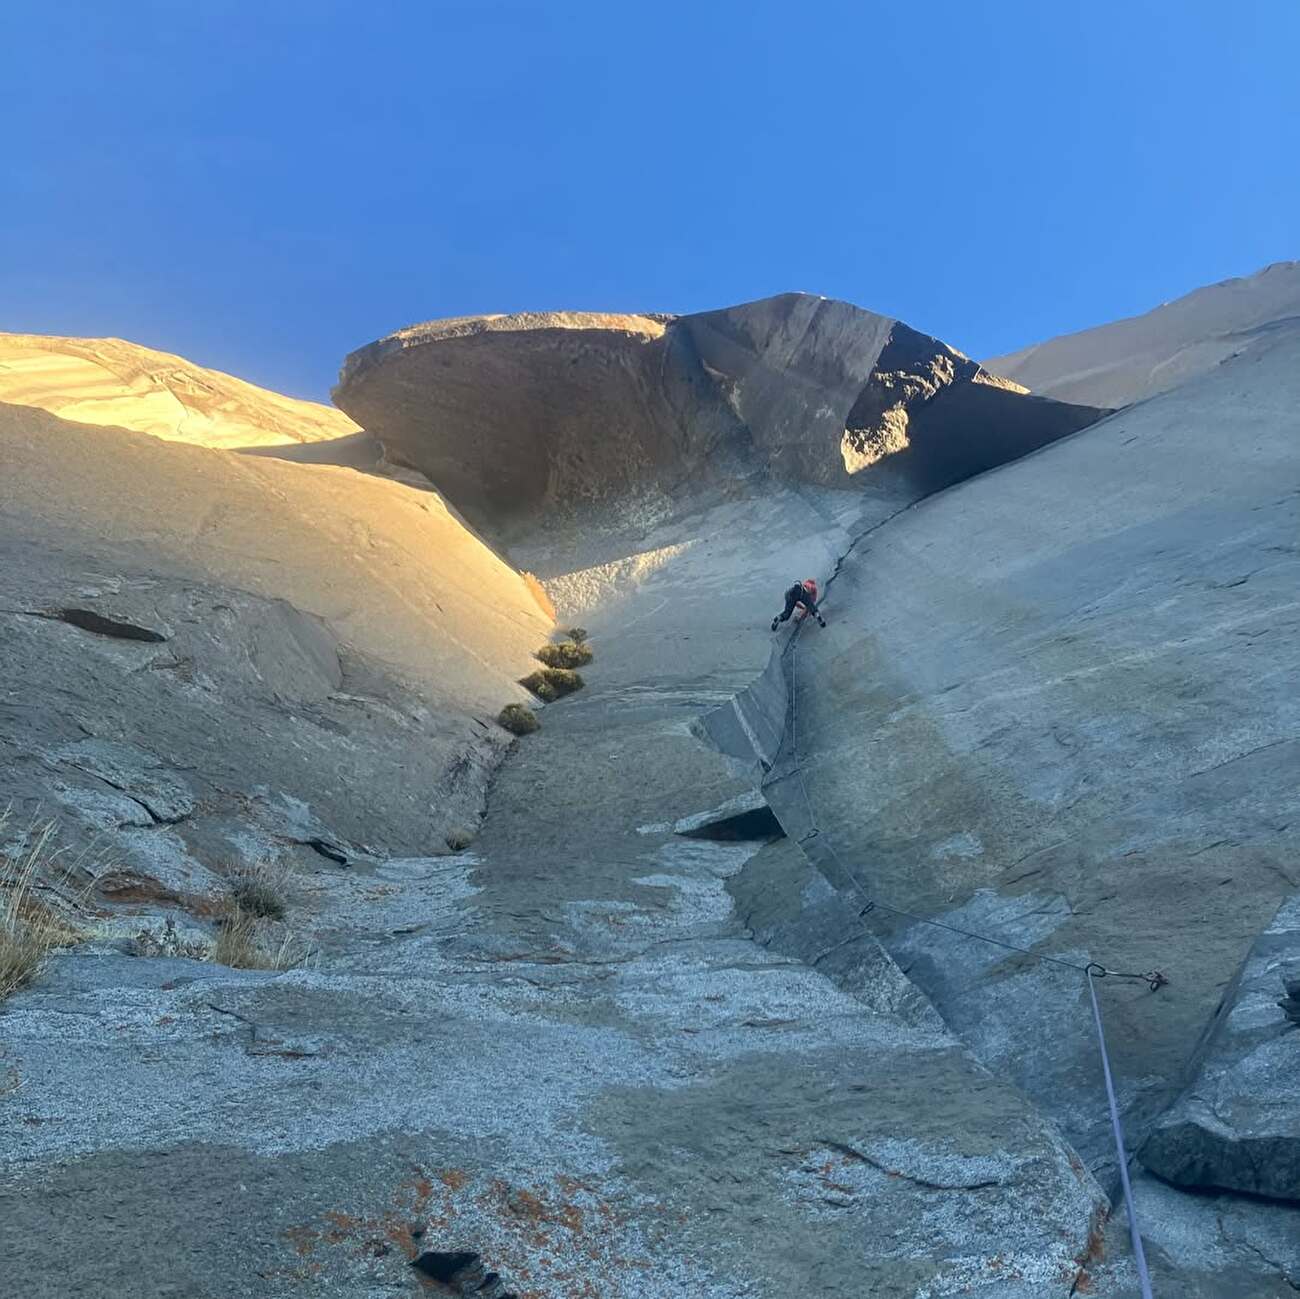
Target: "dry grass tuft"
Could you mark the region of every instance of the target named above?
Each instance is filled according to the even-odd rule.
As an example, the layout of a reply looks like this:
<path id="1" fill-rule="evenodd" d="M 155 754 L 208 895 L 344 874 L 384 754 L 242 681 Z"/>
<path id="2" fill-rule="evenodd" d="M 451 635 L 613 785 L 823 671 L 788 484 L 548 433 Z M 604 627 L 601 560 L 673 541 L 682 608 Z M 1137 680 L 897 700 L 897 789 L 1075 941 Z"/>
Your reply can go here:
<path id="1" fill-rule="evenodd" d="M 287 889 L 288 872 L 282 867 L 267 862 L 242 871 L 231 878 L 232 897 L 241 910 L 259 918 L 279 921 L 284 919 L 288 908 Z"/>
<path id="2" fill-rule="evenodd" d="M 535 655 L 543 664 L 555 668 L 571 669 L 584 666 L 592 662 L 594 655 L 589 645 L 572 641 L 566 641 L 556 644 L 549 644 L 542 646 Z"/>
<path id="3" fill-rule="evenodd" d="M 0 948 L 0 1001 L 32 981 L 40 971 L 50 950 L 77 942 L 80 936 L 75 929 L 49 910 L 34 894 L 38 874 L 49 868 L 56 854 L 52 847 L 56 829 L 55 823 L 51 821 L 34 827 L 27 837 L 25 848 L 15 857 L 0 854 Z M 0 832 L 8 821 L 8 812 L 0 812 Z"/>
<path id="4" fill-rule="evenodd" d="M 552 667 L 543 667 L 522 679 L 520 683 L 545 702 L 550 702 L 583 688 L 585 683 L 578 673 L 569 669 Z"/>
<path id="5" fill-rule="evenodd" d="M 445 844 L 453 852 L 461 852 L 468 848 L 472 843 L 474 839 L 473 833 L 465 828 L 458 827 L 450 830 L 445 837 Z"/>
<path id="6" fill-rule="evenodd" d="M 218 933 L 209 958 L 214 963 L 241 969 L 281 971 L 301 965 L 311 956 L 310 950 L 286 929 L 276 940 L 267 932 L 264 921 L 255 914 L 246 910 L 233 897 L 227 903 L 218 919 Z"/>
<path id="7" fill-rule="evenodd" d="M 557 617 L 557 612 L 541 581 L 532 572 L 524 571 L 520 573 L 527 588 L 540 608 L 553 623 Z"/>
<path id="8" fill-rule="evenodd" d="M 538 731 L 540 724 L 534 712 L 524 705 L 517 703 L 510 703 L 503 708 L 497 719 L 498 724 L 515 735 L 520 736 Z"/>

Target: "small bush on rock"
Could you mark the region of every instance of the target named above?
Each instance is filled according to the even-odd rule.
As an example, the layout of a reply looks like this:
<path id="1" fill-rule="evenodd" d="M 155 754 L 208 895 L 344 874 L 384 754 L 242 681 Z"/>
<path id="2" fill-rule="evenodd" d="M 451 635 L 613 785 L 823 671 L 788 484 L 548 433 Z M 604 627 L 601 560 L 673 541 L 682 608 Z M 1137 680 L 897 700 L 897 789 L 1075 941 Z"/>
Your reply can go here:
<path id="1" fill-rule="evenodd" d="M 544 667 L 522 679 L 520 683 L 542 700 L 549 702 L 582 689 L 585 683 L 577 672 L 564 668 Z"/>
<path id="2" fill-rule="evenodd" d="M 588 629 L 581 627 L 572 627 L 568 629 L 566 634 L 571 641 L 581 644 L 587 640 L 588 634 Z"/>
<path id="3" fill-rule="evenodd" d="M 286 875 L 283 869 L 269 864 L 262 864 L 241 872 L 232 879 L 232 896 L 241 909 L 255 917 L 281 921 L 287 912 L 287 900 L 285 894 Z"/>
<path id="4" fill-rule="evenodd" d="M 445 844 L 453 852 L 462 852 L 472 844 L 474 836 L 469 830 L 462 828 L 454 828 L 445 835 Z"/>
<path id="5" fill-rule="evenodd" d="M 593 652 L 588 645 L 569 640 L 555 644 L 544 645 L 537 652 L 536 657 L 543 663 L 550 667 L 571 669 L 587 665 L 593 660 Z"/>
<path id="6" fill-rule="evenodd" d="M 531 733 L 539 729 L 540 724 L 534 712 L 523 704 L 511 703 L 504 707 L 498 717 L 498 724 L 508 731 L 518 736 Z"/>

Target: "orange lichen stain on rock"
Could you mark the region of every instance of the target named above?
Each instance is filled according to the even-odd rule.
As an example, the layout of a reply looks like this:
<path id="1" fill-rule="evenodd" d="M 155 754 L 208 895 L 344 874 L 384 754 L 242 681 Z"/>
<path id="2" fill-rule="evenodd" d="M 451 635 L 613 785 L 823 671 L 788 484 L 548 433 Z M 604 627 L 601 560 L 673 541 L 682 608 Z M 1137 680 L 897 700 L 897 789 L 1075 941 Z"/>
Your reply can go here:
<path id="1" fill-rule="evenodd" d="M 357 1219 L 344 1213 L 329 1211 L 323 1215 L 326 1221 L 330 1223 L 332 1229 L 324 1233 L 324 1240 L 330 1244 L 339 1244 L 344 1242 L 360 1225 Z"/>
<path id="2" fill-rule="evenodd" d="M 382 1258 L 397 1249 L 410 1261 L 418 1255 L 419 1247 L 414 1232 L 424 1226 L 434 1194 L 433 1183 L 423 1169 L 416 1167 L 411 1176 L 395 1188 L 388 1207 L 372 1215 L 364 1216 L 333 1210 L 321 1214 L 322 1228 L 292 1227 L 285 1234 L 300 1257 L 306 1257 L 321 1244 L 333 1247 L 348 1246 L 354 1258 Z"/>
<path id="3" fill-rule="evenodd" d="M 574 1177 L 556 1177 L 547 1185 L 518 1186 L 498 1177 L 481 1181 L 465 1170 L 450 1167 L 431 1171 L 416 1168 L 412 1175 L 394 1187 L 388 1207 L 369 1217 L 334 1211 L 322 1213 L 319 1226 L 295 1228 L 289 1235 L 301 1257 L 323 1246 L 347 1249 L 352 1258 L 369 1262 L 391 1255 L 413 1261 L 424 1248 L 438 1248 L 435 1241 L 464 1231 L 467 1222 L 477 1220 L 485 1236 L 480 1245 L 491 1250 L 490 1266 L 511 1279 L 522 1299 L 602 1299 L 599 1280 L 611 1270 L 649 1269 L 649 1259 L 622 1257 L 611 1252 L 612 1234 L 622 1226 L 626 1217 L 601 1198 L 595 1188 Z M 649 1207 L 667 1222 L 677 1219 L 676 1207 L 661 1204 Z"/>
<path id="4" fill-rule="evenodd" d="M 520 1216 L 525 1216 L 535 1220 L 545 1219 L 546 1213 L 544 1202 L 537 1195 L 530 1191 L 521 1189 L 513 1193 L 507 1200 L 511 1211 Z"/>
<path id="5" fill-rule="evenodd" d="M 401 1183 L 397 1189 L 398 1193 L 406 1192 L 409 1196 L 409 1210 L 415 1214 L 426 1212 L 435 1192 L 433 1183 L 428 1173 L 417 1166 L 412 1171 L 411 1176 Z"/>
<path id="6" fill-rule="evenodd" d="M 305 1258 L 311 1255 L 318 1241 L 317 1232 L 305 1227 L 291 1227 L 283 1233 L 299 1257 Z"/>
<path id="7" fill-rule="evenodd" d="M 1108 1215 L 1107 1210 L 1099 1207 L 1094 1213 L 1086 1244 L 1082 1252 L 1074 1259 L 1078 1270 L 1073 1281 L 1072 1293 L 1087 1294 L 1092 1292 L 1093 1283 L 1088 1270 L 1104 1259 L 1104 1231 Z"/>

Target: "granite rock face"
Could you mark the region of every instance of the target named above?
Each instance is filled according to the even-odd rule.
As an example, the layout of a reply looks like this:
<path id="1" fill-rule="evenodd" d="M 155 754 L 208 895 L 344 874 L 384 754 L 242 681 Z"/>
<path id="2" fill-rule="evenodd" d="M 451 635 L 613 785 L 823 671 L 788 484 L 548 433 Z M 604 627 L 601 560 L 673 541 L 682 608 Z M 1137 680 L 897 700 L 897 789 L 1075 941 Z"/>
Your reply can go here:
<path id="1" fill-rule="evenodd" d="M 829 629 L 802 633 L 786 674 L 795 686 L 798 738 L 775 765 L 766 793 L 784 828 L 853 908 L 872 900 L 1078 965 L 1093 959 L 1122 971 L 1162 970 L 1170 983 L 1154 993 L 1142 981 L 1102 980 L 1099 989 L 1130 1142 L 1137 1148 L 1162 1122 L 1200 1037 L 1251 946 L 1298 884 L 1300 717 L 1290 680 L 1300 647 L 1296 586 L 1300 529 L 1300 340 L 1281 339 L 1184 387 L 1114 416 L 1083 433 L 927 501 L 859 540 L 826 594 Z M 891 954 L 986 1066 L 1012 1079 L 1054 1119 L 1105 1186 L 1116 1177 L 1085 986 L 1077 973 L 877 907 L 867 918 Z M 1278 1134 L 1271 1097 L 1259 1095 L 1256 1133 L 1244 1104 L 1220 1154 Z M 795 933 L 824 902 L 811 893 L 782 920 Z M 1282 1051 L 1281 980 L 1274 981 L 1266 1009 Z M 1287 1177 L 1285 1156 L 1271 1177 Z"/>
<path id="2" fill-rule="evenodd" d="M 497 1285 L 502 1293 L 568 1298 L 779 1299 L 809 1289 L 846 1299 L 982 1294 L 991 1299 L 1065 1299 L 1087 1267 L 1106 1212 L 1105 1197 L 1048 1120 L 964 1049 L 871 937 L 856 935 L 863 996 L 821 971 L 816 948 L 798 957 L 758 942 L 732 888 L 753 862 L 799 851 L 785 841 L 694 838 L 701 827 L 754 812 L 753 780 L 700 738 L 697 720 L 766 668 L 770 639 L 754 633 L 790 565 L 827 572 L 851 536 L 820 502 L 792 492 L 716 507 L 643 540 L 673 558 L 583 617 L 597 651 L 586 690 L 553 706 L 498 772 L 474 851 L 454 857 L 321 861 L 304 879 L 292 915 L 321 953 L 314 965 L 277 976 L 184 959 L 65 955 L 0 1020 L 13 1096 L 0 1101 L 0 1218 L 6 1225 L 9 1267 L 30 1299 L 94 1290 L 256 1299 L 297 1293 L 418 1294 L 426 1284 Z M 152 766 L 97 747 L 83 760 L 145 797 Z M 68 1249 L 69 1240 L 111 1221 L 112 1244 L 92 1255 Z M 377 778 L 350 814 L 384 820 Z"/>
<path id="3" fill-rule="evenodd" d="M 18 423 L 3 517 L 16 571 L 0 625 L 35 662 L 0 710 L 19 781 L 134 846 L 131 869 L 181 901 L 138 903 L 142 960 L 101 941 L 61 955 L 0 1017 L 0 1212 L 9 1269 L 29 1299 L 102 1292 L 254 1299 L 303 1293 L 734 1299 L 1132 1296 L 1133 1269 L 1107 1215 L 1105 1112 L 1078 974 L 864 909 L 859 881 L 893 903 L 1068 960 L 1165 969 L 1168 988 L 1103 981 L 1104 1008 L 1131 1137 L 1145 1137 L 1242 955 L 1292 884 L 1294 549 L 1295 356 L 1258 356 L 1229 385 L 1168 397 L 1068 438 L 1098 412 L 1027 397 L 930 338 L 844 304 L 791 295 L 696 317 L 489 317 L 406 330 L 350 358 L 338 393 L 391 463 L 435 480 L 451 502 L 350 471 L 120 440 L 97 459 L 62 426 Z M 1291 1290 L 1292 1206 L 1189 1196 L 1142 1173 L 1137 1187 L 1161 1293 L 1277 1299 Z M 283 851 L 303 861 L 288 917 L 315 955 L 288 973 L 228 969 L 196 958 L 190 934 L 238 836 L 271 835 L 278 817 Z M 541 575 L 563 625 L 582 623 L 596 652 L 585 690 L 552 706 L 496 773 L 473 851 L 446 855 L 439 809 L 474 810 L 499 739 L 470 744 L 479 700 L 498 705 L 549 628 L 519 577 L 454 512 L 508 543 L 511 562 Z M 783 587 L 810 574 L 823 583 L 829 627 L 767 633 Z M 983 468 L 1038 453 L 915 504 Z"/>
<path id="4" fill-rule="evenodd" d="M 505 701 L 526 696 L 516 683 L 551 624 L 519 576 L 466 529 L 436 494 L 327 466 L 299 466 L 168 443 L 140 433 L 68 423 L 33 408 L 0 406 L 0 653 L 7 667 L 0 698 L 0 808 L 9 810 L 9 841 L 54 818 L 64 859 L 83 862 L 84 875 L 59 894 L 93 900 L 101 927 L 115 928 L 159 914 L 207 913 L 228 891 L 225 877 L 258 861 L 292 859 L 314 870 L 322 850 L 347 859 L 435 852 L 450 829 L 477 824 L 488 779 L 509 739 L 492 721 Z"/>
<path id="5" fill-rule="evenodd" d="M 466 325 L 456 342 L 503 357 L 460 376 L 460 408 L 411 380 L 402 410 L 460 411 L 466 501 L 514 539 L 513 560 L 543 574 L 561 615 L 588 626 L 596 652 L 585 691 L 550 708 L 498 773 L 472 853 L 437 855 L 449 789 L 481 794 L 489 761 L 465 741 L 476 700 L 499 695 L 549 629 L 517 576 L 444 511 L 437 535 L 386 546 L 392 514 L 358 519 L 359 494 L 379 493 L 399 511 L 421 504 L 411 491 L 336 469 L 121 441 L 114 450 L 147 486 L 99 498 L 48 471 L 49 446 L 18 438 L 10 497 L 29 527 L 63 528 L 60 554 L 30 546 L 3 625 L 33 666 L 17 691 L 35 706 L 11 729 L 24 790 L 60 793 L 68 813 L 182 855 L 150 877 L 197 917 L 235 836 L 272 835 L 303 859 L 288 918 L 316 952 L 308 966 L 278 975 L 196 961 L 180 918 L 146 961 L 100 943 L 62 955 L 3 1015 L 0 1208 L 13 1272 L 30 1299 L 73 1292 L 279 1297 L 302 1288 L 370 1296 L 437 1286 L 521 1295 L 757 1299 L 805 1292 L 900 1299 L 968 1292 L 1006 1299 L 1066 1298 L 1089 1264 L 1108 1204 L 1052 1123 L 964 1049 L 873 938 L 856 935 L 858 986 L 823 974 L 815 948 L 795 956 L 755 940 L 728 885 L 773 847 L 752 770 L 704 741 L 700 721 L 770 674 L 769 608 L 792 573 L 827 575 L 861 529 L 915 497 L 915 483 L 848 493 L 845 430 L 898 327 L 847 309 L 799 300 L 698 325 L 699 342 L 664 321 L 618 322 L 610 350 L 549 320 L 538 359 L 508 330 Z M 643 352 L 673 332 L 677 347 L 732 367 L 726 390 L 697 363 L 711 396 L 683 426 L 635 417 L 668 401 Z M 932 345 L 853 425 L 923 421 L 960 359 Z M 287 545 L 271 484 L 295 504 L 311 490 L 312 544 Z M 596 390 L 556 377 L 556 357 L 574 338 L 579 364 L 617 377 Z M 837 414 L 787 457 L 787 431 L 832 394 Z M 544 451 L 543 491 L 502 485 L 533 444 Z M 190 528 L 183 465 L 202 465 L 204 507 Z M 399 433 L 370 430 L 422 472 L 439 470 Z M 113 1224 L 112 1245 L 92 1256 L 68 1248 L 75 1236 Z M 778 747 L 784 692 L 777 669 L 777 716 L 761 723 Z M 139 844 L 125 894 L 151 869 Z M 980 384 L 1005 400 L 1053 413 L 1007 388 Z M 111 539 L 102 555 L 87 539 L 93 522 Z M 659 525 L 636 509 L 657 493 Z M 494 513 L 507 489 L 525 508 Z M 434 345 L 398 351 L 429 363 Z"/>
<path id="6" fill-rule="evenodd" d="M 1211 1187 L 1300 1201 L 1300 1038 L 1279 1005 L 1284 979 L 1300 979 L 1300 899 L 1293 898 L 1283 907 L 1252 948 L 1196 1056 L 1194 1074 L 1185 1092 L 1157 1123 L 1140 1152 L 1144 1165 L 1175 1184 L 1196 1188 Z"/>

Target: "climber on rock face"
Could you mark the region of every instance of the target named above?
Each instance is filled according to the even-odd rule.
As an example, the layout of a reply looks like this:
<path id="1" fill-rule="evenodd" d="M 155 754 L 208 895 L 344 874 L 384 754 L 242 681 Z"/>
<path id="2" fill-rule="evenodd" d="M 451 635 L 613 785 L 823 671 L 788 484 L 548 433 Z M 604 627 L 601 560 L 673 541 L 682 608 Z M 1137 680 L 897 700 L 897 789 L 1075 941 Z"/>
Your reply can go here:
<path id="1" fill-rule="evenodd" d="M 825 622 L 820 613 L 817 602 L 818 586 L 815 579 L 809 578 L 800 583 L 796 583 L 784 593 L 785 607 L 782 613 L 772 619 L 771 630 L 775 631 L 780 623 L 788 620 L 796 606 L 801 606 L 800 620 L 810 614 L 816 618 L 820 626 L 825 627 Z"/>

